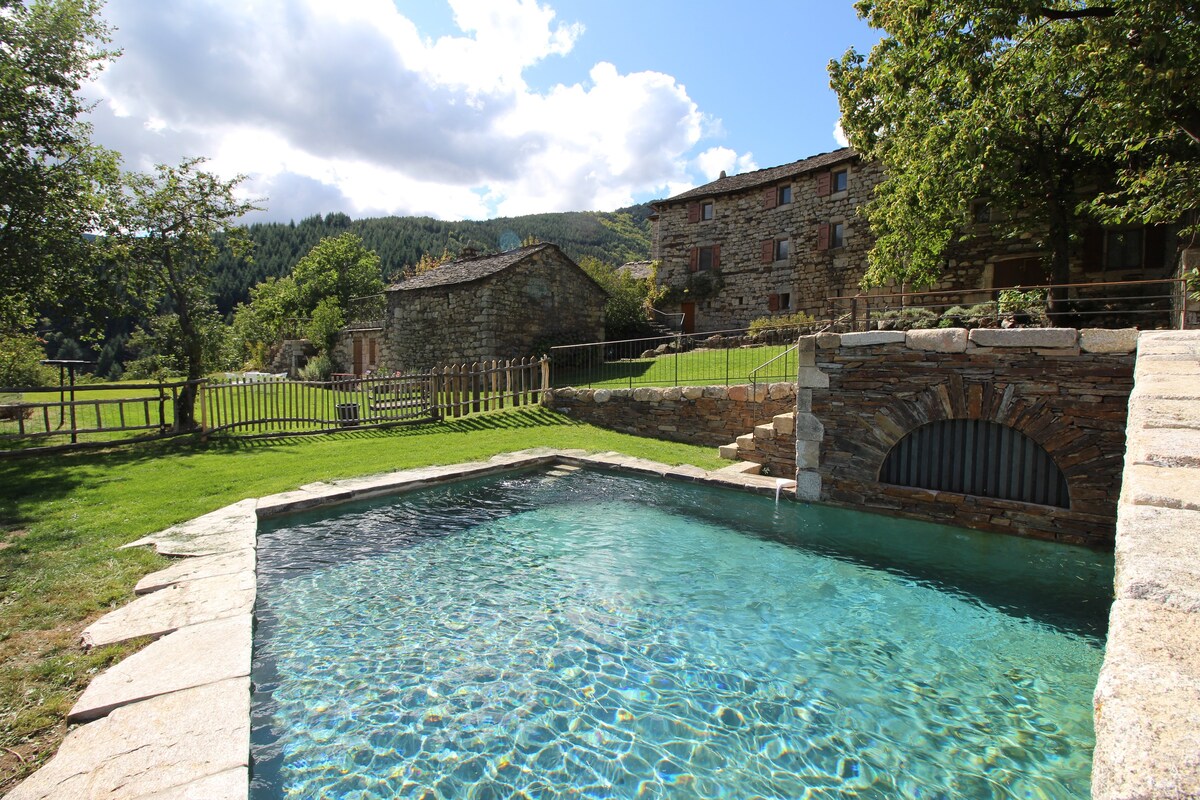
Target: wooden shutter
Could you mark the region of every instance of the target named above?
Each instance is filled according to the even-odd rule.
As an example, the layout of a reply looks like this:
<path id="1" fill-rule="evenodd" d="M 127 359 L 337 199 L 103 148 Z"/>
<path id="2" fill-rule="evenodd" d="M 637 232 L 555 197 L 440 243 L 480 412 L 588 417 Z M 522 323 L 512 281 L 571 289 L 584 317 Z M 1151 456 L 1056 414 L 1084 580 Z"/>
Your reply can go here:
<path id="1" fill-rule="evenodd" d="M 762 263 L 773 263 L 774 259 L 774 240 L 764 240 L 761 244 L 761 259 Z"/>
<path id="2" fill-rule="evenodd" d="M 687 207 L 688 223 L 695 223 L 700 221 L 701 209 L 700 203 L 696 202 L 690 202 Z"/>
<path id="3" fill-rule="evenodd" d="M 830 249 L 831 235 L 831 224 L 824 223 L 817 226 L 817 250 L 824 251 Z"/>
<path id="4" fill-rule="evenodd" d="M 1144 257 L 1142 267 L 1143 271 L 1151 274 L 1164 269 L 1166 245 L 1166 228 L 1162 225 L 1151 225 L 1144 228 Z"/>
<path id="5" fill-rule="evenodd" d="M 720 245 L 718 244 L 712 246 L 712 270 L 718 270 L 720 267 Z"/>
<path id="6" fill-rule="evenodd" d="M 830 172 L 822 172 L 817 174 L 816 179 L 816 190 L 819 197 L 829 196 L 831 193 L 831 179 L 832 177 Z"/>
<path id="7" fill-rule="evenodd" d="M 1090 226 L 1085 231 L 1083 237 L 1083 270 L 1089 273 L 1102 271 L 1105 267 L 1104 256 L 1104 230 L 1098 226 Z"/>
<path id="8" fill-rule="evenodd" d="M 778 203 L 778 199 L 777 188 L 773 186 L 764 189 L 763 196 L 763 209 L 772 209 L 777 207 Z"/>
<path id="9" fill-rule="evenodd" d="M 698 271 L 699 265 L 699 247 L 694 247 L 690 249 L 689 258 L 689 271 L 694 272 Z"/>
<path id="10" fill-rule="evenodd" d="M 769 312 L 777 312 L 779 309 L 779 304 L 780 298 L 778 294 L 770 294 L 768 297 L 768 308 Z"/>

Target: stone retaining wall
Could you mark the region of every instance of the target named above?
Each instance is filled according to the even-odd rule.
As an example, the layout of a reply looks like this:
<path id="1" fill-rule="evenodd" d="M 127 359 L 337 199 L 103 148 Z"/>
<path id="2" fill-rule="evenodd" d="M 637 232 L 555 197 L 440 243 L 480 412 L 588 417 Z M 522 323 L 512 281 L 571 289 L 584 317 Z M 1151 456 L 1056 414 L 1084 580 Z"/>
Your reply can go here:
<path id="1" fill-rule="evenodd" d="M 760 384 L 756 390 L 750 386 L 729 386 L 617 389 L 558 389 L 548 394 L 547 401 L 551 407 L 587 422 L 621 432 L 705 446 L 719 447 L 752 430 L 755 426 L 769 421 L 776 415 L 792 411 L 795 405 L 795 386 L 790 383 Z"/>
<path id="2" fill-rule="evenodd" d="M 1126 406 L 1131 386 L 1137 331 L 1053 329 L 941 329 L 820 335 L 802 338 L 799 387 L 812 389 L 810 407 L 803 407 L 806 394 L 801 392 L 797 419 L 809 412 L 821 426 L 815 470 L 820 479 L 820 498 L 825 502 L 977 528 L 1099 546 L 1112 545 L 1125 442 Z M 1024 433 L 1047 451 L 1067 478 L 1071 509 L 881 484 L 878 479 L 885 456 L 900 439 L 923 424 L 945 419 L 980 419 L 1004 424 Z M 805 453 L 797 463 L 812 462 L 811 444 L 802 442 Z"/>

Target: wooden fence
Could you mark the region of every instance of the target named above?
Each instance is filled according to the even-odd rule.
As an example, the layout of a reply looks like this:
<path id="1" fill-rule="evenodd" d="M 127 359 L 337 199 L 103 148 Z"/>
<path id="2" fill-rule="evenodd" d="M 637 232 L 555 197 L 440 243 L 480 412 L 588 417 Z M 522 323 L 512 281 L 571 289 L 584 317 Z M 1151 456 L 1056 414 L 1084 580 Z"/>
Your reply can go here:
<path id="1" fill-rule="evenodd" d="M 537 403 L 549 380 L 547 360 L 526 359 L 442 366 L 426 372 L 363 377 L 339 376 L 328 382 L 309 382 L 261 373 L 198 381 L 195 416 L 202 436 L 263 436 L 319 433 L 339 430 L 420 423 Z M 41 452 L 53 449 L 116 444 L 175 435 L 175 406 L 185 382 L 151 384 L 82 384 L 71 387 L 0 388 L 0 455 Z"/>

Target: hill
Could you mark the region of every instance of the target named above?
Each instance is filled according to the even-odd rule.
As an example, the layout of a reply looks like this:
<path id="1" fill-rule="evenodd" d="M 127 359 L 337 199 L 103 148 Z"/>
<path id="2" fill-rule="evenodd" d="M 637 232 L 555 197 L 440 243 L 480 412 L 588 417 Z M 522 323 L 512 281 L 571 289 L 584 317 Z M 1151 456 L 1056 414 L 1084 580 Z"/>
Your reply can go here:
<path id="1" fill-rule="evenodd" d="M 404 267 L 416 263 L 424 253 L 439 254 L 448 249 L 453 255 L 468 247 L 484 252 L 513 249 L 528 237 L 555 244 L 576 261 L 587 255 L 614 264 L 650 258 L 650 205 L 638 205 L 612 212 L 573 212 L 551 213 L 478 221 L 447 222 L 426 217 L 389 217 L 354 220 L 340 213 L 309 217 L 297 223 L 257 223 L 247 227 L 255 247 L 253 264 L 238 263 L 227 252 L 214 267 L 213 288 L 219 309 L 227 315 L 237 303 L 247 300 L 249 288 L 268 277 L 289 274 L 296 262 L 323 238 L 351 231 L 360 236 L 367 247 L 376 251 L 382 259 L 385 280 L 396 278 Z"/>

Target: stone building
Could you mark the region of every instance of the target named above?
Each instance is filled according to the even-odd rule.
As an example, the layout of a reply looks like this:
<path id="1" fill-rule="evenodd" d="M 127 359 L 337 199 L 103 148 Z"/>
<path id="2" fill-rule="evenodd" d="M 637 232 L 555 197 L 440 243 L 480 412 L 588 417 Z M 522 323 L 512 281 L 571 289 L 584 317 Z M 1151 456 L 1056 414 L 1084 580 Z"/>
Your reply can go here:
<path id="1" fill-rule="evenodd" d="M 783 165 L 720 179 L 655 203 L 653 252 L 659 284 L 670 290 L 659 310 L 683 314 L 685 332 L 743 328 L 756 318 L 802 311 L 822 319 L 850 310 L 850 301 L 829 299 L 895 293 L 901 287 L 884 287 L 865 292 L 859 287 L 874 239 L 860 211 L 884 175 L 878 162 L 865 161 L 849 147 Z M 962 294 L 944 297 L 945 304 L 979 302 L 993 295 L 968 291 L 1048 283 L 1036 228 L 1021 237 L 999 239 L 991 234 L 988 204 L 980 200 L 969 210 L 972 221 L 965 240 L 948 253 L 943 281 L 927 290 L 964 290 Z M 1172 225 L 1088 230 L 1077 244 L 1072 264 L 1072 282 L 1171 277 L 1179 265 Z M 1163 294 L 1164 283 L 1150 289 Z"/>
<path id="2" fill-rule="evenodd" d="M 506 252 L 459 259 L 391 286 L 385 292 L 387 303 L 380 353 L 381 367 L 391 370 L 427 369 L 436 365 L 542 355 L 551 345 L 603 340 L 606 291 L 554 244 L 542 243 Z"/>

